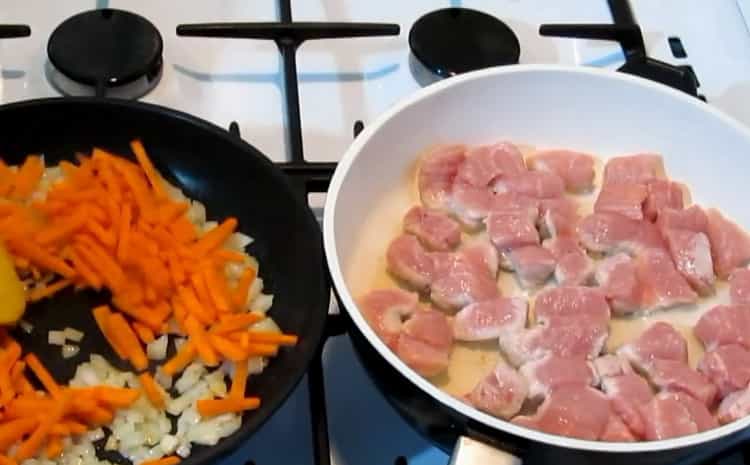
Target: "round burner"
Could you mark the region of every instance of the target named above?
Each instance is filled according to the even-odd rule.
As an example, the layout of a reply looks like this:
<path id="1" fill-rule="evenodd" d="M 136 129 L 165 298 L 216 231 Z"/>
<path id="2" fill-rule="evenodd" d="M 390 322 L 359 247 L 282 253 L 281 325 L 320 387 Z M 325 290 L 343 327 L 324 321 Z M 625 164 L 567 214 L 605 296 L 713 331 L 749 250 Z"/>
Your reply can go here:
<path id="1" fill-rule="evenodd" d="M 411 28 L 409 35 L 409 44 L 413 55 L 418 63 L 438 77 L 443 78 L 470 71 L 500 65 L 517 64 L 520 56 L 519 42 L 515 34 L 505 23 L 490 15 L 474 10 L 462 8 L 449 8 L 430 12 L 418 19 Z M 418 75 L 420 70 L 416 70 L 415 76 L 420 80 Z"/>
<path id="2" fill-rule="evenodd" d="M 111 9 L 100 9 L 80 13 L 66 20 L 55 29 L 49 39 L 47 50 L 51 68 L 48 73 L 53 85 L 65 95 L 104 95 L 128 98 L 138 98 L 153 88 L 161 77 L 163 41 L 160 34 L 153 24 L 143 17 L 126 11 Z"/>

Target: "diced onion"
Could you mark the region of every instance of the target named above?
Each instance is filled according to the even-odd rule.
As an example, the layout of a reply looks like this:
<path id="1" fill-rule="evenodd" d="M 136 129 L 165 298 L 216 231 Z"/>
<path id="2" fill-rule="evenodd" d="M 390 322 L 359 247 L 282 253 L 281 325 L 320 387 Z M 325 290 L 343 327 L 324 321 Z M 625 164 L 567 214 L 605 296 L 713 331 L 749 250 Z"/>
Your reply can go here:
<path id="1" fill-rule="evenodd" d="M 176 381 L 175 386 L 178 393 L 183 394 L 191 388 L 203 378 L 207 373 L 206 367 L 199 363 L 195 362 L 186 367 L 181 377 Z"/>
<path id="2" fill-rule="evenodd" d="M 263 331 L 267 331 L 271 332 L 280 333 L 281 331 L 279 327 L 273 319 L 267 317 L 254 324 L 249 328 L 252 330 Z"/>
<path id="3" fill-rule="evenodd" d="M 80 331 L 73 328 L 67 327 L 63 330 L 66 340 L 70 340 L 75 342 L 79 342 L 83 339 L 84 335 L 84 333 Z"/>
<path id="4" fill-rule="evenodd" d="M 245 248 L 255 240 L 251 237 L 240 232 L 235 232 L 228 238 L 224 245 L 226 247 L 233 250 L 244 252 Z"/>
<path id="5" fill-rule="evenodd" d="M 80 350 L 80 347 L 76 345 L 68 344 L 64 344 L 61 349 L 61 351 L 62 357 L 66 359 L 71 358 L 78 354 Z"/>
<path id="6" fill-rule="evenodd" d="M 27 334 L 29 334 L 33 331 L 34 327 L 32 324 L 25 320 L 20 320 L 19 323 L 20 328 Z"/>
<path id="7" fill-rule="evenodd" d="M 48 343 L 52 345 L 57 345 L 61 346 L 65 345 L 66 340 L 64 331 L 50 330 L 48 333 Z"/>
<path id="8" fill-rule="evenodd" d="M 166 335 L 162 335 L 162 336 L 156 339 L 152 342 L 147 345 L 147 355 L 149 359 L 154 360 L 163 360 L 166 356 L 167 352 L 168 338 Z"/>
<path id="9" fill-rule="evenodd" d="M 269 295 L 260 293 L 256 298 L 251 304 L 252 311 L 263 313 L 267 312 L 271 307 L 273 303 L 273 295 Z"/>

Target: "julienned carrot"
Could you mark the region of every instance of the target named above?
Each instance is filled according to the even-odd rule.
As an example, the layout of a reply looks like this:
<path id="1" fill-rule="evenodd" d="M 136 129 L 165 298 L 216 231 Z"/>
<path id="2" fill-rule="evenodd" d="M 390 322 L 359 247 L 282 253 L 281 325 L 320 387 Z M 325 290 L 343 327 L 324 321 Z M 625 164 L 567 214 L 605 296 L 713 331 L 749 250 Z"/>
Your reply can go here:
<path id="1" fill-rule="evenodd" d="M 190 338 L 190 342 L 194 344 L 197 352 L 205 365 L 212 366 L 216 366 L 219 362 L 217 355 L 202 325 L 191 315 L 185 319 L 185 328 Z"/>
<path id="2" fill-rule="evenodd" d="M 205 324 L 208 324 L 214 321 L 216 317 L 211 307 L 207 305 L 202 305 L 192 288 L 187 286 L 183 286 L 178 289 L 178 294 L 181 302 L 185 307 L 189 314 Z"/>
<path id="3" fill-rule="evenodd" d="M 113 337 L 117 340 L 119 345 L 124 349 L 128 359 L 138 371 L 145 370 L 148 366 L 148 360 L 139 340 L 135 333 L 122 315 L 118 313 L 113 313 L 108 317 L 108 322 L 112 330 Z"/>
<path id="4" fill-rule="evenodd" d="M 192 362 L 197 354 L 197 350 L 191 341 L 187 341 L 179 348 L 174 356 L 161 367 L 163 372 L 169 376 L 172 376 L 176 373 L 180 372 Z"/>
<path id="5" fill-rule="evenodd" d="M 211 299 L 214 305 L 219 312 L 227 312 L 232 309 L 230 294 L 227 288 L 225 278 L 219 276 L 214 266 L 209 264 L 203 268 L 204 283 L 205 282 Z"/>
<path id="6" fill-rule="evenodd" d="M 26 258 L 31 262 L 43 268 L 57 273 L 66 278 L 73 278 L 76 274 L 75 270 L 61 259 L 47 252 L 36 244 L 28 240 L 21 240 L 15 239 L 8 244 L 13 252 Z"/>
<path id="7" fill-rule="evenodd" d="M 163 181 L 149 158 L 141 141 L 137 139 L 130 142 L 130 146 L 137 160 L 144 172 L 155 193 L 157 198 L 166 198 L 166 194 L 164 188 Z"/>
<path id="8" fill-rule="evenodd" d="M 118 309 L 136 320 L 144 324 L 153 330 L 158 330 L 161 326 L 163 320 L 160 319 L 160 315 L 149 311 L 146 307 L 130 303 L 120 298 L 116 297 L 113 302 Z"/>
<path id="9" fill-rule="evenodd" d="M 25 361 L 27 365 L 44 387 L 53 397 L 58 398 L 62 397 L 63 393 L 60 387 L 35 354 L 30 353 L 25 356 Z"/>
<path id="10" fill-rule="evenodd" d="M 56 458 L 62 453 L 63 449 L 63 444 L 60 436 L 52 435 L 48 440 L 45 450 L 45 454 L 47 458 L 51 460 Z"/>
<path id="11" fill-rule="evenodd" d="M 268 331 L 249 330 L 249 339 L 251 343 L 259 343 L 274 344 L 288 346 L 293 346 L 297 344 L 298 338 L 296 335 L 279 333 Z"/>
<path id="12" fill-rule="evenodd" d="M 234 250 L 224 249 L 219 249 L 212 255 L 215 259 L 221 262 L 227 262 L 242 263 L 247 259 L 246 255 L 240 252 Z"/>
<path id="13" fill-rule="evenodd" d="M 13 187 L 13 183 L 15 178 L 15 173 L 0 159 L 0 196 L 4 197 L 8 195 Z"/>
<path id="14" fill-rule="evenodd" d="M 258 408 L 260 405 L 260 399 L 256 397 L 242 398 L 235 398 L 231 397 L 222 399 L 203 399 L 197 401 L 197 409 L 201 416 L 206 417 L 210 417 L 226 413 L 235 413 Z"/>
<path id="15" fill-rule="evenodd" d="M 236 362 L 247 359 L 247 355 L 244 350 L 232 341 L 216 334 L 209 333 L 208 335 L 210 342 L 214 349 L 224 357 L 232 361 Z"/>
<path id="16" fill-rule="evenodd" d="M 253 267 L 248 267 L 241 276 L 236 289 L 233 295 L 233 305 L 239 310 L 244 309 L 247 301 L 249 290 L 256 277 L 257 272 Z"/>
<path id="17" fill-rule="evenodd" d="M 262 313 L 256 312 L 249 312 L 245 313 L 241 313 L 221 315 L 219 322 L 214 324 L 211 328 L 211 332 L 222 334 L 246 329 L 251 325 L 264 319 L 266 317 Z"/>
<path id="18" fill-rule="evenodd" d="M 123 360 L 127 358 L 127 353 L 124 347 L 120 346 L 118 339 L 114 337 L 113 330 L 110 326 L 109 319 L 112 313 L 108 306 L 105 305 L 94 308 L 92 312 L 99 328 L 103 335 L 117 355 Z"/>
<path id="19" fill-rule="evenodd" d="M 254 355 L 265 356 L 275 356 L 278 352 L 278 346 L 269 344 L 254 343 L 250 343 L 245 347 L 246 353 L 250 356 Z"/>
<path id="20" fill-rule="evenodd" d="M 40 156 L 32 155 L 27 157 L 19 169 L 15 177 L 14 183 L 11 194 L 13 198 L 21 200 L 28 198 L 36 188 L 44 173 L 44 161 Z"/>
<path id="21" fill-rule="evenodd" d="M 155 340 L 155 336 L 153 331 L 149 327 L 142 324 L 136 321 L 137 322 L 133 322 L 132 326 L 137 335 L 141 341 L 145 344 L 149 344 Z"/>
<path id="22" fill-rule="evenodd" d="M 38 425 L 31 435 L 19 445 L 14 457 L 17 461 L 21 462 L 26 459 L 33 457 L 42 445 L 54 424 L 58 423 L 66 412 L 69 406 L 70 400 L 69 394 L 64 393 L 47 414 L 42 416 Z"/>
<path id="23" fill-rule="evenodd" d="M 116 252 L 116 257 L 121 263 L 125 263 L 129 255 L 129 250 L 130 232 L 132 217 L 131 205 L 126 203 L 122 208 L 119 221 L 119 237 Z"/>
<path id="24" fill-rule="evenodd" d="M 238 224 L 237 218 L 229 217 L 216 227 L 204 234 L 192 247 L 194 254 L 199 257 L 203 256 L 209 252 L 219 248 L 234 232 Z"/>
<path id="25" fill-rule="evenodd" d="M 0 465 L 18 465 L 16 461 L 3 454 L 0 454 Z"/>
<path id="26" fill-rule="evenodd" d="M 106 246 L 110 248 L 114 248 L 117 243 L 117 238 L 113 231 L 106 229 L 98 222 L 90 218 L 85 224 L 84 229 L 100 242 Z"/>
<path id="27" fill-rule="evenodd" d="M 159 210 L 159 219 L 160 223 L 164 224 L 168 224 L 174 221 L 181 215 L 185 213 L 189 208 L 189 204 L 186 202 L 169 202 L 162 204 Z"/>
<path id="28" fill-rule="evenodd" d="M 172 455 L 158 459 L 147 460 L 139 463 L 138 465 L 175 465 L 181 461 L 180 457 Z"/>
<path id="29" fill-rule="evenodd" d="M 43 286 L 38 286 L 28 292 L 26 297 L 28 301 L 35 302 L 52 296 L 61 290 L 72 284 L 72 279 L 62 279 L 55 282 L 55 283 Z"/>
<path id="30" fill-rule="evenodd" d="M 4 422 L 0 427 L 0 450 L 6 451 L 9 447 L 21 439 L 27 434 L 33 431 L 39 423 L 39 416 L 36 415 L 32 416 L 14 419 Z"/>
<path id="31" fill-rule="evenodd" d="M 54 406 L 54 401 L 48 397 L 41 397 L 35 394 L 14 398 L 5 408 L 5 417 L 9 419 L 22 418 L 32 416 L 42 415 Z"/>
<path id="32" fill-rule="evenodd" d="M 70 250 L 73 267 L 86 283 L 97 291 L 100 290 L 103 283 L 101 278 L 83 259 L 78 252 L 77 252 L 72 247 Z"/>
<path id="33" fill-rule="evenodd" d="M 109 406 L 117 408 L 122 408 L 127 407 L 137 400 L 140 395 L 139 391 L 137 389 L 121 388 L 104 385 L 100 385 L 93 388 L 95 398 L 100 402 Z"/>
<path id="34" fill-rule="evenodd" d="M 238 361 L 234 363 L 234 375 L 233 375 L 230 389 L 229 396 L 236 399 L 244 398 L 246 389 L 246 385 L 249 372 L 248 362 L 245 358 L 244 360 Z"/>
<path id="35" fill-rule="evenodd" d="M 152 405 L 160 409 L 164 407 L 165 401 L 163 394 L 151 375 L 147 371 L 138 376 L 138 378 L 144 391 Z"/>
<path id="36" fill-rule="evenodd" d="M 44 246 L 67 239 L 78 230 L 82 228 L 89 218 L 89 212 L 87 208 L 81 208 L 76 210 L 73 214 L 64 220 L 47 225 L 36 237 L 38 243 Z"/>

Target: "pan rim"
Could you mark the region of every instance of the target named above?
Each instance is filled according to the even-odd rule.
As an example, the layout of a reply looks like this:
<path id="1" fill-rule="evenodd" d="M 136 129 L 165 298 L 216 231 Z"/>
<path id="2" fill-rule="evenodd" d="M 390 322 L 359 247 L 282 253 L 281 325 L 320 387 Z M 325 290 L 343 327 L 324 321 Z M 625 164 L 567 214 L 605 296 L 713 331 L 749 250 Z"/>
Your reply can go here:
<path id="1" fill-rule="evenodd" d="M 408 108 L 435 95 L 470 82 L 511 74 L 574 74 L 587 78 L 619 81 L 623 86 L 639 87 L 677 101 L 682 105 L 694 106 L 745 138 L 750 146 L 750 130 L 733 118 L 693 97 L 664 85 L 635 76 L 603 69 L 554 65 L 543 65 L 532 64 L 496 67 L 464 74 L 444 80 L 426 87 L 405 98 L 375 119 L 353 142 L 339 162 L 330 184 L 324 211 L 323 232 L 325 253 L 335 289 L 345 309 L 367 340 L 388 363 L 420 390 L 442 406 L 491 428 L 537 442 L 560 447 L 597 452 L 637 453 L 665 451 L 706 443 L 745 429 L 750 423 L 750 416 L 725 425 L 695 434 L 669 439 L 628 443 L 586 440 L 555 435 L 520 426 L 482 412 L 462 402 L 441 390 L 410 368 L 395 355 L 373 331 L 359 310 L 347 286 L 336 246 L 335 230 L 337 198 L 349 171 L 362 149 L 378 130 L 396 115 Z"/>

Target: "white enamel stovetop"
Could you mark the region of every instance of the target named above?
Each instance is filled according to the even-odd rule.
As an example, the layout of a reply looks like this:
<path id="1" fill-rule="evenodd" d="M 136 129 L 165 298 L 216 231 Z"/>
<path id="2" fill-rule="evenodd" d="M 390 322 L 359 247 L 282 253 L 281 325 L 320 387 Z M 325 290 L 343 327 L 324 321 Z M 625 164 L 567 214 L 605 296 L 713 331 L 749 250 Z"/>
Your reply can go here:
<path id="1" fill-rule="evenodd" d="M 163 80 L 144 100 L 186 111 L 225 127 L 234 120 L 239 123 L 242 136 L 274 160 L 286 160 L 280 62 L 275 46 L 268 42 L 176 37 L 175 26 L 181 23 L 228 21 L 272 21 L 278 18 L 275 0 L 171 1 L 127 0 L 68 0 L 61 2 L 37 0 L 2 0 L 0 23 L 28 23 L 33 30 L 30 38 L 0 41 L 0 103 L 57 95 L 45 79 L 46 39 L 57 24 L 76 12 L 103 6 L 132 10 L 148 18 L 161 30 L 165 43 Z M 367 123 L 399 99 L 419 88 L 409 72 L 407 36 L 410 26 L 422 13 L 448 6 L 464 6 L 485 11 L 505 20 L 521 39 L 521 63 L 555 63 L 615 67 L 623 61 L 619 47 L 611 43 L 538 37 L 538 25 L 547 22 L 612 22 L 606 0 L 516 0 L 418 1 L 296 0 L 292 6 L 294 19 L 314 21 L 371 21 L 400 23 L 403 32 L 397 37 L 314 41 L 303 45 L 297 53 L 305 154 L 309 161 L 336 161 L 351 141 L 352 125 L 357 119 Z M 750 17 L 749 0 L 632 0 L 635 16 L 643 29 L 649 55 L 676 64 L 692 64 L 708 102 L 750 126 L 750 37 L 745 19 Z M 368 381 L 345 336 L 329 340 L 324 354 L 332 459 L 335 465 L 387 465 L 404 456 L 411 465 L 446 464 L 448 458 L 407 426 Z M 221 463 L 235 465 L 251 460 L 258 464 L 312 464 L 307 390 L 304 382 L 277 414 L 243 447 Z M 684 60 L 673 59 L 666 38 L 680 36 L 688 55 Z"/>

